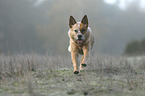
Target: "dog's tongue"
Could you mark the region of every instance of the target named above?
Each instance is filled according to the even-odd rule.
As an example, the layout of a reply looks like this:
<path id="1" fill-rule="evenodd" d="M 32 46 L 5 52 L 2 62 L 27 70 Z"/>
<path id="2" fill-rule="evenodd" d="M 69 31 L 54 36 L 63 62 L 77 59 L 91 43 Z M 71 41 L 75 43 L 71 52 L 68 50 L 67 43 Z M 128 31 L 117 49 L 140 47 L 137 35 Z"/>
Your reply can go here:
<path id="1" fill-rule="evenodd" d="M 77 40 L 78 45 L 79 44 L 82 44 L 83 42 L 83 40 Z"/>

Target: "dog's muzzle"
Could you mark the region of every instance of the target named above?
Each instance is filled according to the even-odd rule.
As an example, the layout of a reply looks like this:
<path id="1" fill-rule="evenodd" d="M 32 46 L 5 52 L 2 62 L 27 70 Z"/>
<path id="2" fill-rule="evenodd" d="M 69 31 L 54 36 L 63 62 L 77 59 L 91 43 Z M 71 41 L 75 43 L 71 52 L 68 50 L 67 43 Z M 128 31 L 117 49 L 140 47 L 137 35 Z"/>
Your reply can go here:
<path id="1" fill-rule="evenodd" d="M 83 44 L 84 40 L 82 39 L 78 39 L 76 42 L 79 44 Z"/>
<path id="2" fill-rule="evenodd" d="M 84 40 L 82 35 L 77 35 L 76 43 L 77 42 L 79 44 L 83 44 Z"/>
<path id="3" fill-rule="evenodd" d="M 82 37 L 82 35 L 78 35 L 78 39 L 81 39 Z"/>

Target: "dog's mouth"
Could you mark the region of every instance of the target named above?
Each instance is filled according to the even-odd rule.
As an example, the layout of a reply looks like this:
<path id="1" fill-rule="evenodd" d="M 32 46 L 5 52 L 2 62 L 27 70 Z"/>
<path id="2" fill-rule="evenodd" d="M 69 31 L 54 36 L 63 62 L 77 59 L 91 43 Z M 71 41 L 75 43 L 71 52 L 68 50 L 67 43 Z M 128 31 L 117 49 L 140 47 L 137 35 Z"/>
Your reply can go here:
<path id="1" fill-rule="evenodd" d="M 79 44 L 83 44 L 84 40 L 82 39 L 78 39 L 76 42 Z"/>

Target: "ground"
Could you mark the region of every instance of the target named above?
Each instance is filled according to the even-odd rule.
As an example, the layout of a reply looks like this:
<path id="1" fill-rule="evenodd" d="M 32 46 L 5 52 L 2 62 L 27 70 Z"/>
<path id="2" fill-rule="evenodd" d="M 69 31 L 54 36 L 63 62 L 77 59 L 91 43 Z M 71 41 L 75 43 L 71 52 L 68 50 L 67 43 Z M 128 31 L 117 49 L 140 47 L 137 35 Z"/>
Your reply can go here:
<path id="1" fill-rule="evenodd" d="M 71 62 L 70 57 L 60 56 L 52 56 L 33 54 L 26 54 L 24 55 L 20 54 L 16 54 L 18 55 L 13 55 L 9 56 L 3 55 L 0 56 L 0 96 L 145 96 L 145 60 L 144 58 L 138 59 L 134 59 L 137 57 L 128 58 L 130 57 L 124 57 L 118 56 L 120 57 L 106 56 L 97 56 L 95 55 L 90 57 L 86 70 L 82 71 L 78 75 L 74 74 L 73 73 L 73 67 Z"/>

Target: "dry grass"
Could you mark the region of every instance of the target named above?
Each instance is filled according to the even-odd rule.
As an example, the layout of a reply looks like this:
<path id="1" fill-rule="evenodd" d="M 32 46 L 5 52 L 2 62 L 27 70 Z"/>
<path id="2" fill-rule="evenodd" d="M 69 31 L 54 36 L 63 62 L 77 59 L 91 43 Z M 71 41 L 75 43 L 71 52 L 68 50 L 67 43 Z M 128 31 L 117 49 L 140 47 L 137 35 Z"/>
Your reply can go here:
<path id="1" fill-rule="evenodd" d="M 24 55 L 20 54 L 9 56 L 8 56 L 1 54 L 0 57 L 0 96 L 70 96 L 68 95 L 75 96 L 82 96 L 86 95 L 91 96 L 143 96 L 145 95 L 144 90 L 145 92 L 145 58 L 133 57 L 132 58 L 126 57 L 118 57 L 99 55 L 98 57 L 97 55 L 91 56 L 86 70 L 82 72 L 78 75 L 74 75 L 73 72 L 73 67 L 71 63 L 70 57 L 64 56 L 51 56 L 35 54 L 34 53 L 32 54 L 26 54 Z"/>

